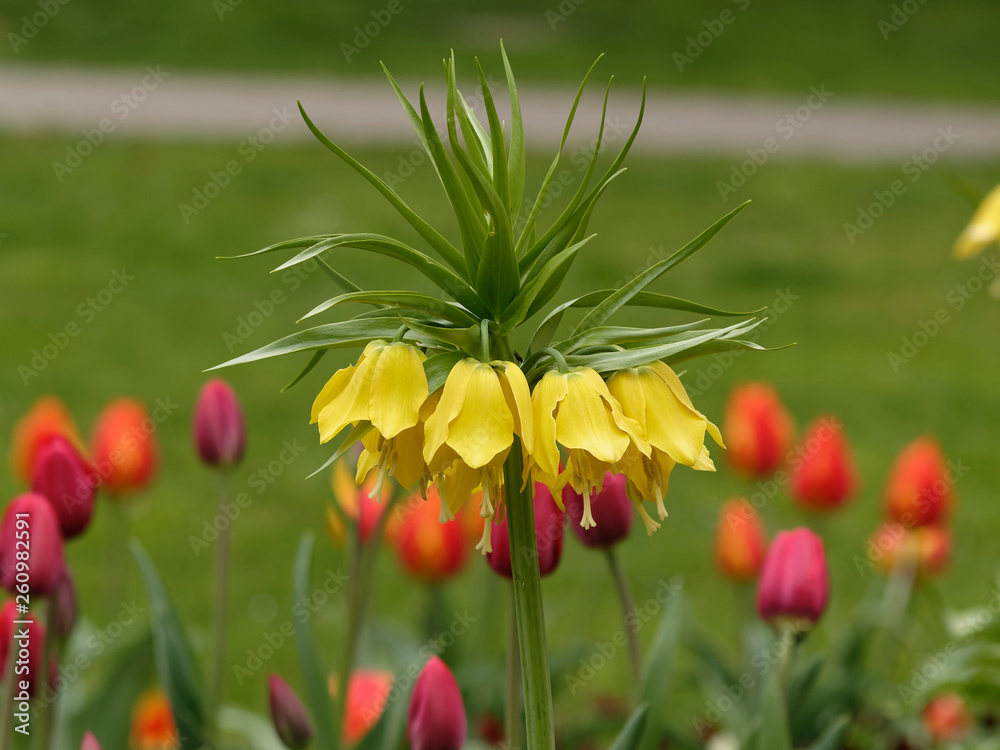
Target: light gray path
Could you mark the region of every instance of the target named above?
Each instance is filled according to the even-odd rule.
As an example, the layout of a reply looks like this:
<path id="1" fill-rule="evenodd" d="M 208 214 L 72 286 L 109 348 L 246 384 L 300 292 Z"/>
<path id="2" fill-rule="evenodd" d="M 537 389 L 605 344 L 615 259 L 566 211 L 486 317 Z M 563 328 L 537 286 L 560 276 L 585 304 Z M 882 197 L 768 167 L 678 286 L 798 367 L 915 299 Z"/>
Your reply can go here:
<path id="1" fill-rule="evenodd" d="M 413 143 L 413 133 L 389 86 L 383 82 L 297 77 L 265 77 L 161 71 L 155 76 L 140 68 L 111 70 L 47 67 L 0 67 L 0 130 L 22 132 L 51 131 L 73 136 L 104 123 L 116 137 L 242 140 L 275 123 L 275 113 L 291 114 L 291 123 L 280 126 L 280 141 L 311 137 L 295 111 L 295 100 L 300 98 L 315 121 L 334 139 L 352 145 L 393 145 Z M 900 162 L 929 148 L 941 150 L 939 130 L 952 134 L 947 149 L 949 158 L 1000 157 L 1000 107 L 920 103 L 893 103 L 852 99 L 818 85 L 813 90 L 782 97 L 680 93 L 659 90 L 650 92 L 644 124 L 635 149 L 656 154 L 711 154 L 747 158 L 747 149 L 772 151 L 775 158 L 817 156 L 841 160 Z M 558 141 L 574 91 L 567 87 L 525 85 L 521 92 L 529 143 L 550 148 Z M 623 89 L 613 95 L 609 108 L 607 137 L 623 143 L 638 108 L 639 90 Z M 576 148 L 591 139 L 599 121 L 602 86 L 595 85 L 582 105 L 571 140 Z M 429 101 L 439 125 L 443 125 L 442 100 L 436 81 Z M 407 94 L 416 94 L 416 84 L 405 82 Z M 503 98 L 502 84 L 495 86 L 497 97 Z"/>

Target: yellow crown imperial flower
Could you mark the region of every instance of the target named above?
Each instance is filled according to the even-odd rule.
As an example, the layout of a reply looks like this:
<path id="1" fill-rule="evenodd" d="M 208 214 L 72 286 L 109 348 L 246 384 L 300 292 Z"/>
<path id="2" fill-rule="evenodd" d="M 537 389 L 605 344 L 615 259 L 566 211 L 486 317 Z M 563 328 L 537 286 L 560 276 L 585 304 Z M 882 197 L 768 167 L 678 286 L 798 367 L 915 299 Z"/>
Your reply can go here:
<path id="1" fill-rule="evenodd" d="M 644 438 L 639 423 L 627 416 L 598 373 L 593 369 L 582 367 L 564 372 L 549 370 L 536 385 L 532 397 L 532 404 L 536 441 L 530 464 L 537 479 L 549 486 L 557 500 L 563 486 L 568 482 L 584 497 L 584 509 L 581 526 L 590 529 L 594 524 L 590 504 L 591 495 L 601 490 L 605 474 L 632 448 L 643 455 L 649 455 L 650 447 Z M 566 469 L 560 473 L 558 445 L 569 451 Z"/>
<path id="2" fill-rule="evenodd" d="M 456 511 L 478 485 L 483 489 L 481 516 L 492 520 L 502 498 L 502 467 L 517 435 L 525 455 L 530 454 L 534 443 L 529 385 L 519 367 L 512 362 L 494 361 L 487 364 L 470 357 L 459 361 L 450 371 L 436 407 L 425 423 L 423 457 L 429 472 L 437 481 L 442 500 L 442 513 Z M 479 548 L 489 552 L 489 522 Z"/>
<path id="3" fill-rule="evenodd" d="M 359 477 L 363 478 L 372 467 L 379 471 L 373 496 L 378 497 L 386 475 L 392 473 L 405 486 L 411 486 L 422 473 L 422 466 L 415 473 L 410 458 L 419 454 L 419 428 L 421 407 L 428 398 L 428 385 L 423 365 L 424 355 L 416 348 L 406 343 L 375 340 L 367 345 L 356 364 L 337 371 L 326 384 L 313 403 L 310 423 L 318 423 L 321 443 L 332 440 L 345 426 L 368 422 L 373 430 L 366 435 L 365 447 L 369 455 L 378 457 L 373 467 L 367 460 L 361 464 L 367 467 L 363 474 L 359 465 Z"/>
<path id="4" fill-rule="evenodd" d="M 679 378 L 669 366 L 661 362 L 617 371 L 608 382 L 608 389 L 620 403 L 624 413 L 637 422 L 651 449 L 648 454 L 632 449 L 628 450 L 617 468 L 628 477 L 632 486 L 642 499 L 655 503 L 660 520 L 667 517 L 664 499 L 671 470 L 678 463 L 700 470 L 714 471 L 714 466 L 704 442 L 706 430 L 720 446 L 724 447 L 719 429 L 694 407 Z M 639 504 L 648 533 L 659 525 L 650 521 Z"/>
<path id="5" fill-rule="evenodd" d="M 983 199 L 969 223 L 957 240 L 953 250 L 955 256 L 962 259 L 971 257 L 982 251 L 986 247 L 1000 238 L 1000 184 Z"/>

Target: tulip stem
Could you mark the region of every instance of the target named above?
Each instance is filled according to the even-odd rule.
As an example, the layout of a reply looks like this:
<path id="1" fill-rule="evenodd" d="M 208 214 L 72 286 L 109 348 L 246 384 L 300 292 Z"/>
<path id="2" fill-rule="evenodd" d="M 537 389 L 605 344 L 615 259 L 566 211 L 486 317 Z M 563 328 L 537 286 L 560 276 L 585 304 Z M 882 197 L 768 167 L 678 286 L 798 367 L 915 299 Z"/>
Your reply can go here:
<path id="1" fill-rule="evenodd" d="M 516 437 L 504 465 L 504 475 L 515 610 L 522 672 L 526 728 L 527 750 L 553 750 L 555 746 L 551 684 L 546 644 L 545 626 L 531 484 L 523 488 L 523 462 L 520 439 Z"/>
<path id="2" fill-rule="evenodd" d="M 516 608 L 512 592 L 510 600 L 510 612 L 507 643 L 507 659 L 505 701 L 505 743 L 508 748 L 519 748 L 521 741 L 521 684 L 522 676 L 521 671 L 516 612 Z"/>
<path id="3" fill-rule="evenodd" d="M 58 639 L 53 627 L 56 615 L 56 603 L 55 598 L 50 596 L 46 602 L 45 631 L 46 636 L 42 646 L 40 662 L 40 673 L 34 676 L 36 695 L 51 699 L 36 700 L 35 705 L 37 709 L 37 723 L 40 728 L 35 740 L 35 746 L 41 750 L 48 750 L 51 740 L 51 732 L 55 716 L 55 704 L 58 694 L 56 686 L 51 684 L 48 677 L 50 670 L 51 659 L 58 650 Z"/>
<path id="4" fill-rule="evenodd" d="M 606 549 L 606 556 L 622 607 L 624 631 L 627 638 L 632 679 L 632 689 L 633 705 L 637 704 L 639 699 L 642 663 L 641 658 L 641 650 L 637 630 L 629 625 L 629 619 L 635 610 L 634 599 L 629 584 L 614 548 Z"/>
<path id="5" fill-rule="evenodd" d="M 15 637 L 17 629 L 12 627 L 11 634 L 11 640 L 8 646 L 8 653 L 7 666 L 3 675 L 2 706 L 0 706 L 0 750 L 9 750 L 12 738 L 12 721 L 14 709 L 15 681 L 15 655 L 18 648 L 17 641 Z"/>
<path id="6" fill-rule="evenodd" d="M 218 747 L 219 739 L 218 715 L 224 699 L 224 692 L 227 637 L 230 560 L 230 523 L 226 523 L 219 533 L 216 553 L 215 582 L 215 592 L 213 606 L 213 657 L 207 718 L 209 722 L 211 742 L 209 746 Z M 219 474 L 219 513 L 227 519 L 226 508 L 229 501 L 230 490 L 229 475 L 226 471 Z"/>

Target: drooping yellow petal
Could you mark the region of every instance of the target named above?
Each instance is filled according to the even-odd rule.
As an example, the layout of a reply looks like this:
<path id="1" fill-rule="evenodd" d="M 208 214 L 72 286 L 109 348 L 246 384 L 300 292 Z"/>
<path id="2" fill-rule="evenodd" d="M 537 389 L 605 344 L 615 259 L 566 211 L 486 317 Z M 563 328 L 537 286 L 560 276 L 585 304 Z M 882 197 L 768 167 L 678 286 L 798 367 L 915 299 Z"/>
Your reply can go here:
<path id="1" fill-rule="evenodd" d="M 646 435 L 651 445 L 669 454 L 675 461 L 690 466 L 698 460 L 703 446 L 707 420 L 681 402 L 658 374 L 650 368 L 639 368 L 639 379 L 645 395 L 646 407 Z"/>
<path id="2" fill-rule="evenodd" d="M 566 377 L 567 395 L 559 407 L 556 417 L 556 440 L 570 450 L 576 449 L 588 452 L 596 459 L 609 463 L 617 461 L 621 458 L 630 442 L 630 437 L 616 422 L 607 401 L 613 399 L 609 392 L 605 400 L 584 370 L 573 370 Z"/>
<path id="3" fill-rule="evenodd" d="M 693 465 L 694 470 L 708 471 L 715 471 L 715 466 L 710 456 L 707 448 L 703 446 L 702 452 L 697 461 Z"/>
<path id="4" fill-rule="evenodd" d="M 420 352 L 415 347 L 402 343 L 394 343 L 385 347 L 380 354 L 372 376 L 371 387 L 370 421 L 384 438 L 392 438 L 418 423 L 420 407 L 428 395 L 428 386 Z"/>
<path id="5" fill-rule="evenodd" d="M 419 423 L 401 432 L 394 438 L 393 448 L 395 456 L 393 467 L 393 476 L 404 489 L 408 489 L 417 483 L 424 474 L 425 466 L 422 455 L 422 448 L 424 433 L 424 426 Z"/>
<path id="6" fill-rule="evenodd" d="M 439 401 L 433 412 L 425 421 L 425 432 L 423 453 L 425 462 L 431 466 L 435 455 L 448 438 L 450 423 L 460 414 L 471 375 L 480 362 L 467 358 L 458 362 L 449 373 Z"/>
<path id="7" fill-rule="evenodd" d="M 337 371 L 327 382 L 314 400 L 311 411 L 310 424 L 314 424 L 318 421 L 319 413 L 335 398 L 339 395 L 350 381 L 356 369 L 355 365 L 351 365 L 347 367 Z"/>
<path id="8" fill-rule="evenodd" d="M 978 253 L 991 243 L 997 241 L 1000 236 L 1000 184 L 990 191 L 978 207 L 971 220 L 957 240 L 953 249 L 953 254 L 958 258 L 962 259 L 970 257 Z"/>
<path id="9" fill-rule="evenodd" d="M 534 449 L 531 453 L 531 462 L 537 466 L 541 473 L 550 477 L 556 477 L 559 473 L 559 453 L 556 441 L 556 409 L 568 394 L 567 377 L 557 371 L 551 370 L 545 374 L 535 386 L 532 396 L 532 409 Z"/>
<path id="10" fill-rule="evenodd" d="M 706 429 L 716 443 L 721 447 L 725 448 L 719 429 L 700 412 L 695 408 L 678 376 L 669 366 L 662 362 L 655 362 L 648 366 L 657 376 L 661 378 L 678 400 L 706 422 Z"/>
<path id="11" fill-rule="evenodd" d="M 516 364 L 509 362 L 496 363 L 499 380 L 507 406 L 514 419 L 514 430 L 520 437 L 524 451 L 530 455 L 534 446 L 534 438 L 532 404 L 530 389 L 523 373 Z"/>
<path id="12" fill-rule="evenodd" d="M 500 452 L 510 447 L 513 439 L 514 419 L 505 399 L 497 374 L 489 364 L 478 364 L 470 375 L 460 413 L 450 424 L 447 442 L 470 468 L 480 468 L 486 465 Z"/>
<path id="13" fill-rule="evenodd" d="M 610 393 L 620 404 L 625 415 L 635 420 L 638 424 L 642 434 L 646 435 L 646 406 L 645 395 L 641 386 L 638 370 L 633 367 L 615 372 L 607 384 Z"/>
<path id="14" fill-rule="evenodd" d="M 373 373 L 378 360 L 378 356 L 361 358 L 345 387 L 318 413 L 318 419 L 321 443 L 325 443 L 334 437 L 346 426 L 357 422 L 369 420 L 371 382 Z"/>
<path id="15" fill-rule="evenodd" d="M 576 372 L 580 373 L 595 390 L 605 402 L 610 410 L 616 425 L 628 435 L 639 451 L 648 456 L 651 448 L 645 438 L 644 429 L 638 421 L 625 413 L 620 403 L 611 393 L 607 385 L 595 370 L 588 368 L 580 368 Z"/>

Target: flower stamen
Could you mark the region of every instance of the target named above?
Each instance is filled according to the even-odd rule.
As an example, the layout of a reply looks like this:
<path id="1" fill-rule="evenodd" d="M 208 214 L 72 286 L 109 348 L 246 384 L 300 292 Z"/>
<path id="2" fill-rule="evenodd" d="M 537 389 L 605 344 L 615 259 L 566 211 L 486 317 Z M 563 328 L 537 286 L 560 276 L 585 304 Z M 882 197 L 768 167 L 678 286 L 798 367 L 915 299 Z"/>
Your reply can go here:
<path id="1" fill-rule="evenodd" d="M 646 528 L 647 535 L 650 536 L 659 528 L 661 524 L 651 518 L 643 506 L 643 501 L 640 499 L 634 501 L 638 512 Z"/>
<path id="2" fill-rule="evenodd" d="M 583 513 L 580 524 L 583 529 L 587 530 L 597 525 L 593 518 L 591 510 L 591 502 L 590 498 L 591 494 L 591 488 L 589 485 L 584 488 L 583 497 L 584 504 Z"/>

